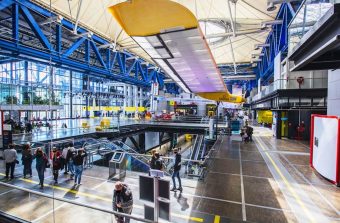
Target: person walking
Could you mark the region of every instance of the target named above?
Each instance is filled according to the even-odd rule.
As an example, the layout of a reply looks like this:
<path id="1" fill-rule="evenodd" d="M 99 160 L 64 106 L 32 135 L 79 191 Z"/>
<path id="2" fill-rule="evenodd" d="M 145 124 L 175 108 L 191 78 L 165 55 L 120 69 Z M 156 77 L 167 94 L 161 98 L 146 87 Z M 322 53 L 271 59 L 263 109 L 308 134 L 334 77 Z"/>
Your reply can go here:
<path id="1" fill-rule="evenodd" d="M 22 163 L 24 167 L 23 172 L 24 178 L 26 178 L 26 176 L 28 173 L 31 178 L 32 176 L 32 166 L 33 156 L 31 150 L 31 148 L 29 144 L 25 144 L 23 149 L 22 156 Z"/>
<path id="2" fill-rule="evenodd" d="M 71 144 L 69 144 L 68 151 L 66 159 L 68 170 L 71 172 L 70 179 L 73 179 L 75 173 L 74 170 L 74 164 L 73 159 L 76 154 L 76 152 L 74 148 Z"/>
<path id="3" fill-rule="evenodd" d="M 68 164 L 67 157 L 69 149 L 69 147 L 67 146 L 63 148 L 62 153 L 60 159 L 61 157 L 61 169 L 65 169 L 64 174 L 68 174 Z"/>
<path id="4" fill-rule="evenodd" d="M 84 149 L 79 149 L 77 155 L 73 157 L 74 166 L 75 172 L 75 177 L 74 181 L 75 183 L 74 185 L 76 186 L 81 184 L 81 178 L 83 170 L 84 159 L 87 155 L 86 151 L 82 150 Z"/>
<path id="5" fill-rule="evenodd" d="M 10 144 L 7 149 L 4 150 L 4 154 L 3 154 L 6 166 L 6 174 L 5 179 L 9 179 L 9 172 L 10 174 L 10 178 L 13 179 L 14 179 L 14 176 L 15 166 L 18 161 L 17 160 L 17 153 L 15 149 L 15 145 L 11 144 Z"/>
<path id="6" fill-rule="evenodd" d="M 177 190 L 177 188 L 181 193 L 183 189 L 182 188 L 180 176 L 181 162 L 181 154 L 179 153 L 177 148 L 176 147 L 173 151 L 175 155 L 174 159 L 175 157 L 174 171 L 172 175 L 173 185 L 173 189 L 172 187 L 171 191 L 175 191 Z M 180 187 L 176 188 L 176 183 L 175 178 L 177 177 L 179 185 L 179 186 Z"/>
<path id="7" fill-rule="evenodd" d="M 246 132 L 248 136 L 248 139 L 251 143 L 253 141 L 252 138 L 253 132 L 253 128 L 250 126 L 246 126 Z"/>
<path id="8" fill-rule="evenodd" d="M 41 189 L 43 189 L 44 185 L 44 172 L 46 167 L 49 167 L 48 158 L 44 152 L 43 151 L 41 147 L 38 147 L 37 149 L 34 157 L 36 161 L 36 169 L 38 174 L 39 180 L 39 184 Z"/>
<path id="9" fill-rule="evenodd" d="M 151 152 L 152 157 L 151 158 L 149 161 L 150 170 L 151 169 L 155 169 L 156 165 L 156 159 L 157 159 L 155 155 L 156 153 L 156 149 L 153 149 Z"/>
<path id="10" fill-rule="evenodd" d="M 58 184 L 59 169 L 61 168 L 61 160 L 60 156 L 61 156 L 59 151 L 58 151 L 56 147 L 54 147 L 52 151 L 52 165 L 53 175 L 55 183 L 56 184 Z"/>
<path id="11" fill-rule="evenodd" d="M 26 129 L 27 133 L 31 133 L 32 131 L 32 125 L 30 121 L 29 120 L 26 124 Z"/>
<path id="12" fill-rule="evenodd" d="M 115 188 L 113 194 L 113 210 L 116 211 L 126 214 L 131 215 L 133 207 L 133 197 L 132 192 L 128 185 L 119 181 L 115 183 Z M 128 223 L 130 222 L 130 218 L 117 215 L 115 215 L 115 216 L 117 223 Z"/>
<path id="13" fill-rule="evenodd" d="M 155 165 L 154 169 L 163 171 L 164 167 L 162 158 L 160 156 L 159 152 L 156 152 L 155 155 Z"/>

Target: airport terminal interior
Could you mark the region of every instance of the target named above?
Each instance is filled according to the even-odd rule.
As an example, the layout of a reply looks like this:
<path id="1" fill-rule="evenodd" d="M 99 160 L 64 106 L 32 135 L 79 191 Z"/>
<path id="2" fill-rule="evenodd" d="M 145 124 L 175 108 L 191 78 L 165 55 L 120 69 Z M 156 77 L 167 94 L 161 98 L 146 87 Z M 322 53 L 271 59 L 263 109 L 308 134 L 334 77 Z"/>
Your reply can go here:
<path id="1" fill-rule="evenodd" d="M 7 223 L 109 223 L 150 222 L 205 223 L 257 222 L 262 223 L 340 223 L 340 0 L 0 0 L 0 223 Z"/>

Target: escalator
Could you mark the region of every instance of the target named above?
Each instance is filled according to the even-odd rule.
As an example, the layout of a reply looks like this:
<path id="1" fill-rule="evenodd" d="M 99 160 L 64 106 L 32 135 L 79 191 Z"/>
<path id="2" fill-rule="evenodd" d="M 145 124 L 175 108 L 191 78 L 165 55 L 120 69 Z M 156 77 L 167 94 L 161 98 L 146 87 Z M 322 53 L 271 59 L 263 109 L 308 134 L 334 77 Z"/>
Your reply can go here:
<path id="1" fill-rule="evenodd" d="M 117 140 L 115 141 L 111 141 L 105 138 L 97 139 L 89 138 L 85 140 L 82 146 L 86 151 L 89 155 L 89 157 L 94 157 L 96 156 L 100 158 L 94 160 L 94 162 L 99 165 L 107 166 L 113 155 L 114 151 L 119 150 L 127 153 L 126 155 L 129 161 L 128 164 L 128 169 L 133 171 L 144 172 L 148 172 L 150 168 L 149 165 L 149 158 L 144 156 L 126 144 L 122 142 Z M 165 175 L 170 175 L 166 167 Z M 92 166 L 93 159 L 89 162 L 91 162 Z"/>
<path id="2" fill-rule="evenodd" d="M 192 148 L 192 151 L 190 156 L 190 160 L 199 160 L 200 158 L 199 156 L 201 151 L 202 145 L 203 143 L 204 145 L 204 136 L 202 135 L 197 135 L 196 139 L 195 140 L 194 144 Z"/>
<path id="3" fill-rule="evenodd" d="M 129 169 L 133 171 L 146 172 L 148 172 L 150 168 L 149 165 L 149 159 L 145 157 L 141 156 L 137 156 L 141 154 L 139 153 L 133 149 L 131 147 L 120 141 L 113 141 L 111 143 L 121 150 L 130 154 L 126 155 L 129 157 Z M 132 155 L 135 154 L 137 155 Z"/>

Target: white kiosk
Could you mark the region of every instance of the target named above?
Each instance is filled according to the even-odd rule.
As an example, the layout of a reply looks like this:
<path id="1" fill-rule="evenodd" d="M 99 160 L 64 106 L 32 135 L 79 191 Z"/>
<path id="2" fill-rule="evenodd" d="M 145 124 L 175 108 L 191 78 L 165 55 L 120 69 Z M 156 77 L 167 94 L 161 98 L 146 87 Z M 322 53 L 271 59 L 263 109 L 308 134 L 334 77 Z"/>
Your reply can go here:
<path id="1" fill-rule="evenodd" d="M 120 180 L 126 176 L 127 158 L 126 160 L 125 153 L 121 151 L 115 151 L 110 161 L 109 162 L 109 179 L 116 180 Z"/>
<path id="2" fill-rule="evenodd" d="M 161 219 L 166 222 L 171 222 L 170 209 L 170 181 L 160 178 L 164 176 L 164 172 L 157 170 L 150 170 L 150 176 L 145 176 L 139 175 L 139 183 L 140 195 L 139 193 L 140 200 L 144 201 L 144 217 L 145 219 L 157 222 Z"/>
<path id="3" fill-rule="evenodd" d="M 338 186 L 340 186 L 340 118 L 336 116 L 318 115 L 313 114 L 311 120 L 311 133 L 310 148 L 311 152 L 310 159 L 310 164 L 312 168 L 313 168 L 324 177 L 326 178 Z"/>

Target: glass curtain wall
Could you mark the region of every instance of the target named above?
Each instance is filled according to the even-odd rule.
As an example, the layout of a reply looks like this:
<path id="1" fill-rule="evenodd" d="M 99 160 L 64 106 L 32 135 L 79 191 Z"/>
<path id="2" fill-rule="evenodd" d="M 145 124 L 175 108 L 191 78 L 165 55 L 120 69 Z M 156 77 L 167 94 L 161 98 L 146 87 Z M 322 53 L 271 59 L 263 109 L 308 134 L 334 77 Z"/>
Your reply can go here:
<path id="1" fill-rule="evenodd" d="M 105 78 L 96 77 L 62 68 L 52 67 L 45 64 L 28 61 L 15 61 L 13 58 L 13 62 L 0 64 L 0 101 L 1 105 L 13 105 L 22 106 L 17 110 L 20 110 L 17 121 L 25 121 L 29 120 L 44 121 L 51 119 L 59 119 L 72 118 L 89 117 L 86 112 L 88 105 L 90 110 L 103 111 L 100 115 L 111 116 L 117 111 L 112 107 L 120 107 L 124 106 L 124 85 L 127 89 L 126 85 L 111 81 Z M 132 100 L 137 100 L 137 106 L 143 106 L 143 101 L 146 96 L 146 92 L 137 87 L 137 92 L 131 92 Z M 8 109 L 8 115 L 13 116 L 15 109 Z M 133 102 L 131 106 L 136 105 Z"/>
<path id="2" fill-rule="evenodd" d="M 25 117 L 29 119 L 34 119 L 38 117 L 41 119 L 51 118 L 55 119 L 62 118 L 71 118 L 71 98 L 73 95 L 73 109 L 75 118 L 77 114 L 80 116 L 85 103 L 81 93 L 83 85 L 82 73 L 74 72 L 64 69 L 52 67 L 52 70 L 46 65 L 33 62 L 22 61 L 0 64 L 0 103 L 3 105 L 20 105 L 39 106 L 45 109 L 47 105 L 54 109 L 49 116 L 46 110 L 42 111 L 35 107 L 31 113 L 30 117 Z M 71 80 L 71 73 L 72 75 L 72 83 Z"/>

